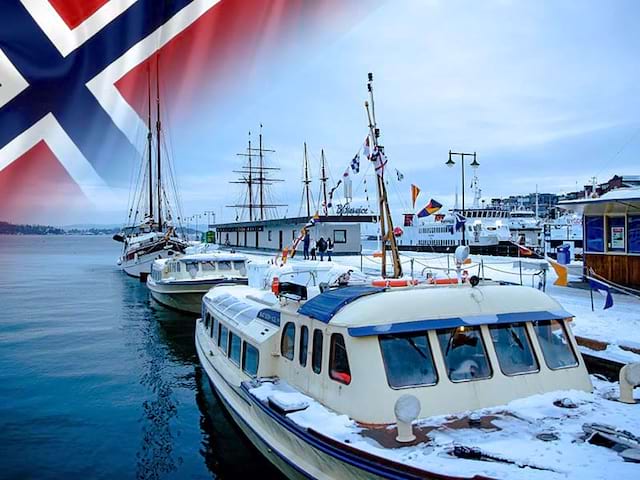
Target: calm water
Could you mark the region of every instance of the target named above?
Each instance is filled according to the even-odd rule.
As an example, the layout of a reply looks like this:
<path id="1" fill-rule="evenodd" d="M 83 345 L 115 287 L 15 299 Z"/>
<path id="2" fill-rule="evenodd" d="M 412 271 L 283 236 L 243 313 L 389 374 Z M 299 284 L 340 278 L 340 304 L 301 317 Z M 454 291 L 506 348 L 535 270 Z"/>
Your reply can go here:
<path id="1" fill-rule="evenodd" d="M 123 274 L 114 265 L 120 246 L 107 237 L 60 237 L 0 236 L 0 478 L 221 478 L 279 478 L 277 471 L 253 448 L 222 410 L 198 364 L 193 341 L 193 318 L 166 309 L 150 301 L 145 285 Z"/>

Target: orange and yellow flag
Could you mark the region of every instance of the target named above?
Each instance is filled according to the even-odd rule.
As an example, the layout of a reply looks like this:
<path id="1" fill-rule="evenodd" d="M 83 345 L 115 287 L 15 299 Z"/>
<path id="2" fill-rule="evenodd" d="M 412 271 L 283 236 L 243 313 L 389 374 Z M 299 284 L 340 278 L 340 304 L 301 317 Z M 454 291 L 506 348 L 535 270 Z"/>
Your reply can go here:
<path id="1" fill-rule="evenodd" d="M 411 193 L 413 209 L 415 209 L 415 207 L 416 201 L 420 192 L 420 188 L 417 186 L 413 184 L 411 186 Z"/>

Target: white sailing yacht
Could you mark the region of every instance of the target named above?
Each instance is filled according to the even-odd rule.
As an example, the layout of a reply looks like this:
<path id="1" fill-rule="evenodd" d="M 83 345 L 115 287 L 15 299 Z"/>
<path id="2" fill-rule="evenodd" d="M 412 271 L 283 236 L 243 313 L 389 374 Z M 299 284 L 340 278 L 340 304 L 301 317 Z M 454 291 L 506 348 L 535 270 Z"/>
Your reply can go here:
<path id="1" fill-rule="evenodd" d="M 131 186 L 134 192 L 129 210 L 128 225 L 118 234 L 114 235 L 113 239 L 123 243 L 122 254 L 117 263 L 128 275 L 135 277 L 144 277 L 151 272 L 151 263 L 157 259 L 170 257 L 175 254 L 184 252 L 188 243 L 179 237 L 172 222 L 173 210 L 168 193 L 172 191 L 176 207 L 178 207 L 177 191 L 167 188 L 176 184 L 172 182 L 165 182 L 164 176 L 171 175 L 171 169 L 167 167 L 163 173 L 162 134 L 160 109 L 159 59 L 156 65 L 156 132 L 155 139 L 156 153 L 154 170 L 152 119 L 151 80 L 150 69 L 148 69 L 148 127 L 146 151 L 146 162 L 141 165 L 141 170 L 137 183 Z"/>

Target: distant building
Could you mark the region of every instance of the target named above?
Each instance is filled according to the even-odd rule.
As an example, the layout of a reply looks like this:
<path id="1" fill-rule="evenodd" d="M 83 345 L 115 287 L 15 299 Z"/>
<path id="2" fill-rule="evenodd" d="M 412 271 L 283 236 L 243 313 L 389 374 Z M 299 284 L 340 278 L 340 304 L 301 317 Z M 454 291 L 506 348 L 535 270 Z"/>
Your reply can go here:
<path id="1" fill-rule="evenodd" d="M 633 188 L 612 188 L 598 197 L 564 201 L 559 204 L 583 215 L 584 235 L 584 266 L 587 273 L 592 269 L 596 274 L 621 285 L 640 287 L 640 186 Z M 629 177 L 615 177 L 607 184 L 616 185 L 629 185 Z"/>
<path id="2" fill-rule="evenodd" d="M 522 195 L 514 195 L 504 198 L 492 198 L 490 204 L 491 208 L 511 211 L 520 209 L 536 211 L 536 196 L 537 194 L 538 212 L 538 217 L 543 218 L 548 217 L 554 206 L 557 204 L 559 196 L 552 193 L 530 193 Z"/>

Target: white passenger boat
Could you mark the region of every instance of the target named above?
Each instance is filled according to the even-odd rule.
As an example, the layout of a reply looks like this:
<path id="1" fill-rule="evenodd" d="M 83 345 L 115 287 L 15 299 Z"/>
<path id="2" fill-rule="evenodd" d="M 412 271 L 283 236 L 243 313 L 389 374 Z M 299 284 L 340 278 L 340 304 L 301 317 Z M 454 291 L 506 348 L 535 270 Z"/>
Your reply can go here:
<path id="1" fill-rule="evenodd" d="M 202 298 L 212 287 L 224 284 L 247 284 L 247 260 L 244 255 L 228 253 L 208 253 L 187 255 L 153 261 L 151 273 L 147 278 L 147 285 L 153 298 L 159 303 L 168 307 L 191 313 L 197 313 L 201 312 Z"/>
<path id="2" fill-rule="evenodd" d="M 537 248 L 541 246 L 543 228 L 540 219 L 538 219 L 534 211 L 523 209 L 517 209 L 510 212 L 508 226 L 511 233 L 511 241 L 515 243 L 529 247 Z"/>
<path id="3" fill-rule="evenodd" d="M 528 287 L 491 285 L 423 286 L 387 289 L 360 285 L 324 289 L 278 281 L 272 291 L 248 286 L 219 286 L 204 296 L 203 315 L 196 325 L 196 347 L 201 364 L 227 410 L 257 448 L 290 478 L 612 478 L 636 478 L 640 465 L 625 462 L 616 450 L 587 442 L 595 435 L 609 435 L 629 459 L 640 454 L 638 439 L 620 432 L 624 430 L 640 432 L 640 405 L 625 404 L 612 397 L 613 384 L 591 382 L 569 326 L 571 315 L 546 294 Z"/>

